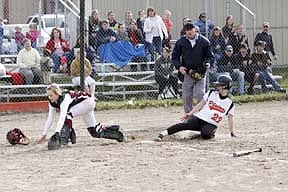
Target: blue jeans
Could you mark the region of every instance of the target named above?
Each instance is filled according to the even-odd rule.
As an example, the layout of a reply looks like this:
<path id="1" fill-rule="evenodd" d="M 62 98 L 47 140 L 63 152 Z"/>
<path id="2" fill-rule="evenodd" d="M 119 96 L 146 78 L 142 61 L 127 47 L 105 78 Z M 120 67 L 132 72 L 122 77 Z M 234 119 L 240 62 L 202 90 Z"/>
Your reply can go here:
<path id="1" fill-rule="evenodd" d="M 60 62 L 61 57 L 59 56 L 54 52 L 51 56 L 51 57 L 53 61 L 54 67 L 53 66 L 53 71 L 54 73 L 58 73 L 60 69 L 61 60 Z M 69 52 L 67 52 L 63 54 L 62 57 L 65 56 L 67 59 L 67 63 L 69 63 L 69 56 L 72 54 Z"/>
<path id="2" fill-rule="evenodd" d="M 269 70 L 263 70 L 265 71 L 260 71 L 258 72 L 260 76 L 259 75 L 259 79 L 261 86 L 263 92 L 267 92 L 268 90 L 266 84 L 267 83 L 271 84 L 273 88 L 277 91 L 280 91 L 281 89 L 280 85 L 272 78 L 272 74 L 267 71 Z"/>
<path id="3" fill-rule="evenodd" d="M 157 37 L 153 37 L 153 39 L 152 43 L 148 43 L 147 41 L 146 47 L 147 45 L 147 49 L 149 53 L 150 55 L 151 53 L 151 61 L 154 61 L 155 60 L 154 55 L 154 51 L 156 51 L 160 56 L 162 52 L 162 41 L 160 37 L 158 35 Z"/>

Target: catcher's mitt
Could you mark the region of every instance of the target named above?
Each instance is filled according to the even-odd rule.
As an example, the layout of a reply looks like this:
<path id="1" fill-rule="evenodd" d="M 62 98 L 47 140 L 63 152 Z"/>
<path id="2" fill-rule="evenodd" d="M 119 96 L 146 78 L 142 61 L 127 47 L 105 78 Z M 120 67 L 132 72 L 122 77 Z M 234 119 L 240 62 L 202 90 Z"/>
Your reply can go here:
<path id="1" fill-rule="evenodd" d="M 199 80 L 203 79 L 205 76 L 205 74 L 202 74 L 198 72 L 193 70 L 194 69 L 190 69 L 189 72 L 189 74 L 192 79 Z"/>
<path id="2" fill-rule="evenodd" d="M 17 144 L 26 145 L 30 144 L 30 139 L 24 135 L 22 131 L 20 129 L 16 128 L 15 128 L 11 130 L 7 133 L 7 135 L 6 136 L 9 143 L 13 145 Z"/>

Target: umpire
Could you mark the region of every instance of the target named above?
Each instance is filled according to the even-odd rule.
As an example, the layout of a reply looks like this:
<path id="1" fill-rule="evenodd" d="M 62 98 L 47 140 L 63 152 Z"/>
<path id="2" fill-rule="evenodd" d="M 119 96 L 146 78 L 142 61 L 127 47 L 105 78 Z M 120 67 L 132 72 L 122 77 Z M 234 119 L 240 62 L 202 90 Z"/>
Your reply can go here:
<path id="1" fill-rule="evenodd" d="M 172 61 L 178 71 L 178 76 L 179 80 L 183 82 L 182 87 L 183 92 L 184 108 L 185 114 L 191 111 L 193 107 L 193 92 L 195 87 L 195 93 L 197 96 L 198 102 L 203 98 L 205 91 L 205 79 L 206 69 L 210 66 L 209 62 L 213 60 L 214 57 L 212 52 L 209 40 L 196 32 L 194 24 L 190 22 L 184 26 L 184 28 L 186 35 L 177 40 L 173 50 L 172 57 Z"/>

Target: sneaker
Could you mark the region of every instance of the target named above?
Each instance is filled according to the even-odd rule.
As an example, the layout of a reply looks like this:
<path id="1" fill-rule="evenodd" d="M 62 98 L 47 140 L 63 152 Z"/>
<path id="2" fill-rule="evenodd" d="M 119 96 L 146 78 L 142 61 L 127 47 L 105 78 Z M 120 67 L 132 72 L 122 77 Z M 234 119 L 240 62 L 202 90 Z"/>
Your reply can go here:
<path id="1" fill-rule="evenodd" d="M 155 141 L 161 142 L 163 140 L 164 136 L 160 133 L 156 136 Z"/>
<path id="2" fill-rule="evenodd" d="M 286 90 L 282 88 L 279 90 L 277 90 L 277 92 L 282 93 L 286 93 Z"/>

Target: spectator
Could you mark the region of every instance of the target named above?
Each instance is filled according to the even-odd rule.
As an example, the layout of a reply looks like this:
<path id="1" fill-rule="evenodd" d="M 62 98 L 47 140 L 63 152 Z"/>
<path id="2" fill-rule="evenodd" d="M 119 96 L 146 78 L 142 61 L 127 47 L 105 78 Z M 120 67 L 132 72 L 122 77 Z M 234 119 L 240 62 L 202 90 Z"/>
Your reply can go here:
<path id="1" fill-rule="evenodd" d="M 226 21 L 225 26 L 222 27 L 222 32 L 225 39 L 225 43 L 227 44 L 229 40 L 234 33 L 235 27 L 234 29 L 233 17 L 232 15 L 228 15 L 226 18 Z"/>
<path id="2" fill-rule="evenodd" d="M 49 50 L 45 48 L 44 47 L 43 54 L 43 55 L 40 60 L 40 65 L 41 69 L 44 82 L 44 84 L 48 84 L 52 83 L 50 81 L 50 71 L 51 71 L 50 69 L 52 65 L 52 61 L 50 57 L 51 55 L 51 54 L 50 50 Z"/>
<path id="3" fill-rule="evenodd" d="M 239 95 L 243 95 L 245 93 L 244 88 L 244 78 L 245 74 L 244 72 L 240 70 L 240 66 L 236 65 L 238 64 L 235 59 L 235 55 L 233 55 L 233 48 L 231 45 L 227 45 L 225 48 L 224 54 L 221 57 L 217 63 L 217 72 L 218 72 L 217 76 L 224 74 L 231 76 L 232 80 L 238 82 L 238 93 Z"/>
<path id="4" fill-rule="evenodd" d="M 19 72 L 22 76 L 24 78 L 25 84 L 31 85 L 32 84 L 42 84 L 43 82 L 42 72 L 41 71 L 39 67 L 38 67 L 40 63 L 40 56 L 36 49 L 32 48 L 30 40 L 26 38 L 23 42 L 24 46 L 24 47 L 19 53 L 17 56 L 17 64 L 19 67 Z"/>
<path id="5" fill-rule="evenodd" d="M 132 11 L 129 10 L 125 12 L 125 19 L 123 23 L 125 24 L 126 30 L 127 31 L 130 29 L 130 25 L 132 20 L 133 20 L 133 15 Z"/>
<path id="6" fill-rule="evenodd" d="M 93 10 L 91 14 L 91 16 L 89 16 L 88 24 L 89 36 L 89 45 L 95 48 L 96 41 L 95 36 L 96 36 L 96 32 L 100 27 L 100 21 L 99 14 L 98 10 Z"/>
<path id="7" fill-rule="evenodd" d="M 92 71 L 91 64 L 88 59 L 85 58 L 85 67 L 84 65 L 85 78 L 84 82 L 85 88 L 85 92 L 89 93 L 93 97 L 95 97 L 95 85 L 96 83 L 94 79 L 90 76 Z M 76 58 L 72 61 L 71 65 L 71 69 L 72 83 L 76 85 L 80 85 L 80 65 L 80 50 L 78 47 L 75 51 Z"/>
<path id="8" fill-rule="evenodd" d="M 109 11 L 107 17 L 108 15 L 108 22 L 110 27 L 115 31 L 117 31 L 119 28 L 119 24 L 115 19 L 115 15 L 114 11 L 110 10 L 112 11 Z"/>
<path id="9" fill-rule="evenodd" d="M 22 32 L 22 28 L 20 26 L 16 26 L 15 29 L 14 38 L 15 36 L 15 42 L 17 45 L 17 51 L 19 52 L 23 47 L 23 41 L 25 37 L 25 36 Z"/>
<path id="10" fill-rule="evenodd" d="M 140 31 L 137 27 L 137 22 L 134 20 L 131 21 L 131 26 L 129 30 L 128 31 L 128 36 L 132 44 L 135 46 L 138 44 L 144 44 L 144 40 L 142 35 L 141 30 Z"/>
<path id="11" fill-rule="evenodd" d="M 198 26 L 200 30 L 200 34 L 208 38 L 208 36 L 209 38 L 214 27 L 214 24 L 209 20 L 207 20 L 206 15 L 206 14 L 207 13 L 204 12 L 200 13 L 198 20 L 194 24 Z"/>
<path id="12" fill-rule="evenodd" d="M 163 40 L 163 47 L 169 47 L 167 48 L 171 49 L 170 41 L 172 37 L 171 35 L 171 31 L 173 26 L 173 22 L 171 20 L 171 11 L 169 10 L 165 10 L 163 15 L 162 18 L 163 21 L 166 27 L 168 35 L 168 38 Z"/>
<path id="13" fill-rule="evenodd" d="M 237 25 L 235 33 L 230 37 L 232 38 L 229 38 L 229 43 L 233 48 L 234 53 L 237 54 L 238 54 L 240 47 L 241 44 L 246 44 L 248 48 L 248 53 L 250 53 L 248 41 L 248 37 L 245 33 L 244 30 L 244 26 L 242 24 L 238 24 L 240 25 Z"/>
<path id="14" fill-rule="evenodd" d="M 275 60 L 277 60 L 277 56 L 274 49 L 273 41 L 272 36 L 269 32 L 270 28 L 269 22 L 264 22 L 263 25 L 263 30 L 262 32 L 257 34 L 254 41 L 254 46 L 256 46 L 256 43 L 259 41 L 263 41 L 267 44 L 266 45 L 264 50 L 268 52 L 269 54 L 271 53 Z"/>
<path id="15" fill-rule="evenodd" d="M 222 55 L 225 48 L 225 40 L 222 34 L 221 29 L 220 27 L 215 27 L 213 30 L 212 34 L 209 40 L 210 40 L 212 52 L 214 53 L 214 55 L 216 62 L 219 60 Z"/>
<path id="16" fill-rule="evenodd" d="M 145 36 L 143 28 L 144 28 L 144 23 L 146 16 L 146 14 L 144 10 L 140 10 L 138 13 L 139 18 L 138 16 L 136 23 L 137 21 L 137 27 L 142 33 L 143 38 Z"/>
<path id="17" fill-rule="evenodd" d="M 192 22 L 192 20 L 188 17 L 187 16 L 183 18 L 182 21 L 183 26 L 180 32 L 180 36 L 186 35 L 186 33 L 184 29 L 186 29 L 184 27 L 188 22 Z"/>
<path id="18" fill-rule="evenodd" d="M 31 23 L 29 26 L 29 30 L 26 34 L 26 38 L 28 38 L 31 42 L 32 47 L 35 48 L 36 48 L 37 43 L 37 39 L 40 33 L 37 29 L 37 24 L 35 23 Z"/>
<path id="19" fill-rule="evenodd" d="M 168 86 L 169 89 L 171 85 L 175 94 L 173 96 L 176 98 L 180 96 L 178 89 L 178 81 L 177 77 L 173 75 L 174 69 L 174 64 L 173 66 L 172 61 L 170 58 L 170 49 L 164 46 L 162 54 L 155 62 L 155 79 L 159 86 L 158 100 L 159 99 L 163 99 L 165 98 L 165 94 L 163 92 L 166 86 Z"/>
<path id="20" fill-rule="evenodd" d="M 68 42 L 63 38 L 60 30 L 56 28 L 53 28 L 51 32 L 50 39 L 47 43 L 46 46 L 46 48 L 50 50 L 51 54 L 51 56 L 54 65 L 53 70 L 54 73 L 59 73 L 60 71 L 61 58 L 66 58 L 67 62 L 69 63 L 69 60 L 71 60 L 71 58 L 69 58 L 70 54 L 70 46 Z M 65 59 L 61 59 L 64 60 L 66 60 Z"/>
<path id="21" fill-rule="evenodd" d="M 163 32 L 166 39 L 168 38 L 168 34 L 164 23 L 159 15 L 156 15 L 155 9 L 150 7 L 150 8 L 147 9 L 147 16 L 148 16 L 145 20 L 144 24 L 145 40 L 147 44 L 147 48 L 149 53 L 151 56 L 151 61 L 154 61 L 154 51 L 160 55 L 162 51 L 162 48 Z"/>
<path id="22" fill-rule="evenodd" d="M 174 47 L 172 55 L 172 59 L 173 63 L 178 71 L 178 75 L 179 79 L 183 82 L 182 86 L 183 90 L 184 110 L 187 113 L 191 111 L 193 107 L 193 90 L 195 86 L 195 93 L 197 94 L 198 102 L 202 99 L 205 91 L 205 78 L 197 79 L 193 78 L 188 74 L 190 70 L 192 70 L 201 74 L 201 76 L 205 76 L 206 70 L 208 66 L 207 63 L 213 59 L 213 54 L 211 51 L 210 41 L 205 38 L 197 33 L 196 33 L 194 24 L 188 22 L 185 26 L 186 36 L 183 36 L 179 39 L 177 41 Z"/>
<path id="23" fill-rule="evenodd" d="M 96 52 L 100 45 L 111 42 L 114 42 L 118 40 L 117 34 L 115 33 L 113 29 L 109 28 L 109 22 L 108 20 L 104 20 L 101 22 L 101 26 L 100 28 L 96 33 Z"/>
<path id="24" fill-rule="evenodd" d="M 95 49 L 91 46 L 90 47 L 87 43 L 87 41 L 88 40 L 84 39 L 84 45 L 86 54 L 85 54 L 87 59 L 88 59 L 91 65 L 92 69 L 92 71 L 91 76 L 94 77 L 96 76 L 96 65 L 95 61 L 96 57 L 96 53 Z M 76 43 L 74 47 L 72 48 L 71 53 L 71 57 L 70 55 L 71 61 L 71 62 L 75 59 L 76 55 L 75 54 L 75 50 L 80 48 L 80 37 L 78 37 L 76 41 Z M 71 67 L 70 63 L 68 63 L 68 67 L 67 65 L 69 72 L 70 70 L 70 65 Z"/>
<path id="25" fill-rule="evenodd" d="M 120 24 L 119 28 L 116 34 L 118 35 L 119 40 L 127 41 L 131 41 L 130 40 L 128 36 L 128 33 L 126 32 L 126 28 L 125 24 Z"/>
<path id="26" fill-rule="evenodd" d="M 286 92 L 286 90 L 282 89 L 281 88 L 279 84 L 273 79 L 271 74 L 268 72 L 267 67 L 271 65 L 273 63 L 272 62 L 268 53 L 264 51 L 265 46 L 265 42 L 263 41 L 258 41 L 256 44 L 256 52 L 254 52 L 251 56 L 252 68 L 256 75 L 256 77 L 258 76 L 258 79 L 256 78 L 255 79 L 250 85 L 249 90 L 249 92 L 251 88 L 252 90 L 255 83 L 255 81 L 260 80 L 261 87 L 263 92 L 266 93 L 268 90 L 266 84 L 266 82 L 272 85 L 273 89 L 278 92 Z"/>
<path id="27" fill-rule="evenodd" d="M 1 17 L 0 20 L 0 55 L 4 54 L 3 53 L 2 49 L 3 41 L 4 29 L 2 25 L 2 21 L 3 21 Z M 2 62 L 1 59 L 0 62 Z"/>

